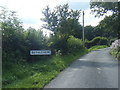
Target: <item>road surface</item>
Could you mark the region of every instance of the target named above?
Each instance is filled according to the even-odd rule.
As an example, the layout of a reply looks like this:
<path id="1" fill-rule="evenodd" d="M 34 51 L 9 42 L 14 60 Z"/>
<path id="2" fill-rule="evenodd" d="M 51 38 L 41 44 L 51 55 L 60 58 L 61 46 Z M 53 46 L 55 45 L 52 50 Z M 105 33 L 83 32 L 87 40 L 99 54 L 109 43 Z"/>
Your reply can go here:
<path id="1" fill-rule="evenodd" d="M 54 79 L 47 85 L 46 84 L 45 88 L 118 88 L 118 61 L 109 54 L 109 48 L 103 48 L 105 49 L 96 50 L 98 51 L 93 51 L 85 55 L 71 64 L 68 68 L 63 71 Z"/>

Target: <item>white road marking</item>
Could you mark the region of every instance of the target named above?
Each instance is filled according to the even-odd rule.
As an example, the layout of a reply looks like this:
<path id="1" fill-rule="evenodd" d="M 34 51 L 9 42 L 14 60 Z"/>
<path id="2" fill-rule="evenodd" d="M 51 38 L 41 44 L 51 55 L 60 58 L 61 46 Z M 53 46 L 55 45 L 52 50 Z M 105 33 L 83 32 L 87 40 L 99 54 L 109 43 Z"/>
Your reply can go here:
<path id="1" fill-rule="evenodd" d="M 99 70 L 101 70 L 101 68 L 96 68 Z"/>
<path id="2" fill-rule="evenodd" d="M 101 72 L 101 68 L 97 68 L 98 70 L 99 75 Z"/>

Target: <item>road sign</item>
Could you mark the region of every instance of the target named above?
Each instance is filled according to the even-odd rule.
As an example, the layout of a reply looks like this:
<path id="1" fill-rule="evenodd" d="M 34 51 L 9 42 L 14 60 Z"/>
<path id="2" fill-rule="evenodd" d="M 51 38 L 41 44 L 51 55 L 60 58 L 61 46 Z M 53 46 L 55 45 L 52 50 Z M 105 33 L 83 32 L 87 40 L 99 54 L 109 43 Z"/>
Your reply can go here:
<path id="1" fill-rule="evenodd" d="M 30 55 L 51 55 L 51 50 L 30 50 Z"/>

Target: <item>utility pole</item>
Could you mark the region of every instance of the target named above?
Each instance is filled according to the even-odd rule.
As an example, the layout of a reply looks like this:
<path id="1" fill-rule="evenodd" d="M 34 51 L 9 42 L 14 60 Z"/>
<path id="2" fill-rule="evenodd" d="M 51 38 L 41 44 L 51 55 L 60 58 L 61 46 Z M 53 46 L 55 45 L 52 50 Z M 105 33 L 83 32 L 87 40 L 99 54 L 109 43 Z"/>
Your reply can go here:
<path id="1" fill-rule="evenodd" d="M 84 36 L 84 10 L 83 13 L 83 45 L 85 43 Z"/>

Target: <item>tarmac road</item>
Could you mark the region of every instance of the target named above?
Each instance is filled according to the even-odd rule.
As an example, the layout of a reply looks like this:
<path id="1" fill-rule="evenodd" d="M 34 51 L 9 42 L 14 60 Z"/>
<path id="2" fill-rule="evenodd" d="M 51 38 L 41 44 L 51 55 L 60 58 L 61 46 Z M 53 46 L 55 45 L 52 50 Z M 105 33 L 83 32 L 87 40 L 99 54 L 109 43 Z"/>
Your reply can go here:
<path id="1" fill-rule="evenodd" d="M 43 88 L 118 88 L 118 61 L 109 54 L 109 48 L 103 48 L 105 49 L 96 50 L 98 51 L 93 51 L 85 55 L 79 59 L 77 60 L 73 63 L 67 68 L 63 71 L 54 79 L 47 85 Z"/>

